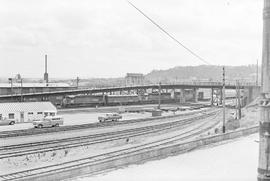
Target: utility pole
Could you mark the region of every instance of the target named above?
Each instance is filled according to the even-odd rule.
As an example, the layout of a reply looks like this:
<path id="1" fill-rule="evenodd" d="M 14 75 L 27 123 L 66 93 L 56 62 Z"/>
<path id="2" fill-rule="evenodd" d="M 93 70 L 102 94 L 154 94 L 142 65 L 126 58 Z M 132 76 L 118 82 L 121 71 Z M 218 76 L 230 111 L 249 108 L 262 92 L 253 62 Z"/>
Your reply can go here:
<path id="1" fill-rule="evenodd" d="M 257 60 L 256 74 L 256 86 L 258 86 L 258 71 L 259 67 L 258 63 L 258 59 Z"/>
<path id="2" fill-rule="evenodd" d="M 158 105 L 158 109 L 160 109 L 161 105 L 161 82 L 159 82 L 159 94 Z"/>
<path id="3" fill-rule="evenodd" d="M 270 59 L 269 54 L 270 56 L 270 49 L 269 45 L 270 37 L 270 0 L 264 0 L 263 19 L 263 40 L 262 63 L 262 79 L 261 95 L 259 103 L 260 109 L 260 114 L 259 133 L 260 137 L 259 146 L 259 162 L 257 172 L 258 172 L 257 181 L 270 181 L 270 125 L 270 103 L 269 105 L 270 99 Z"/>
<path id="4" fill-rule="evenodd" d="M 21 85 L 21 92 L 20 90 L 21 94 L 21 102 L 23 102 L 23 79 L 21 77 L 20 81 Z"/>
<path id="5" fill-rule="evenodd" d="M 80 81 L 79 77 L 76 78 L 76 82 L 77 90 L 79 87 L 79 79 Z"/>
<path id="6" fill-rule="evenodd" d="M 222 132 L 225 133 L 226 132 L 225 127 L 225 118 L 226 120 L 225 115 L 225 68 L 223 65 L 223 83 L 222 94 L 222 98 L 223 112 L 223 117 Z"/>

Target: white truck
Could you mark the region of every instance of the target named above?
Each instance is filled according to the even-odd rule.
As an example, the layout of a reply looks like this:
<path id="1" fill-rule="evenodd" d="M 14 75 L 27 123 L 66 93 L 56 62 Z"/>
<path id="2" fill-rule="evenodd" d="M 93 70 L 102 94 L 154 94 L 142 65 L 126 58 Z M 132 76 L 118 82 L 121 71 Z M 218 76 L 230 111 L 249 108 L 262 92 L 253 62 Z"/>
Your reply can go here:
<path id="1" fill-rule="evenodd" d="M 17 120 L 16 119 L 2 118 L 0 120 L 0 125 L 14 125 L 16 121 L 17 123 Z"/>
<path id="2" fill-rule="evenodd" d="M 35 128 L 51 127 L 60 127 L 58 126 L 63 125 L 63 121 L 64 121 L 62 116 L 47 116 L 41 119 L 38 119 L 33 121 L 33 124 Z"/>
<path id="3" fill-rule="evenodd" d="M 122 119 L 122 115 L 121 115 L 117 113 L 108 113 L 103 116 L 98 117 L 99 122 L 114 121 L 119 121 L 117 120 Z"/>

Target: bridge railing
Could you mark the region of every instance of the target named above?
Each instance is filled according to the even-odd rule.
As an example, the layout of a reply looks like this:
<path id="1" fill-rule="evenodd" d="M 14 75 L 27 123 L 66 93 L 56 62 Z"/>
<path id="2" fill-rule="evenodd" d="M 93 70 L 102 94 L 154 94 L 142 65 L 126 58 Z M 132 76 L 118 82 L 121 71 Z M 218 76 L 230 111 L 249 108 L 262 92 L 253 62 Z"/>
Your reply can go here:
<path id="1" fill-rule="evenodd" d="M 222 86 L 223 84 L 222 82 L 214 81 L 192 81 L 188 82 L 186 81 L 182 81 L 182 82 L 166 83 L 161 83 L 161 85 L 186 85 L 203 86 Z M 255 84 L 257 83 L 249 82 L 241 82 L 240 81 L 239 86 L 259 86 Z M 225 86 L 236 86 L 236 82 L 225 82 Z M 153 84 L 156 85 L 158 84 Z"/>
<path id="2" fill-rule="evenodd" d="M 185 81 L 181 81 L 181 82 L 163 83 L 161 81 L 161 85 L 183 85 L 200 86 L 222 86 L 223 84 L 222 82 L 218 81 Z M 158 83 L 154 84 L 145 84 L 127 85 L 123 85 L 115 86 L 117 85 L 111 86 L 101 87 L 81 88 L 84 89 L 110 89 L 119 88 L 132 87 L 149 86 L 158 86 Z M 250 82 L 241 82 L 240 81 L 239 86 L 259 86 L 255 84 L 256 83 Z M 236 86 L 236 82 L 232 81 L 228 82 L 228 80 L 225 84 L 225 86 Z"/>

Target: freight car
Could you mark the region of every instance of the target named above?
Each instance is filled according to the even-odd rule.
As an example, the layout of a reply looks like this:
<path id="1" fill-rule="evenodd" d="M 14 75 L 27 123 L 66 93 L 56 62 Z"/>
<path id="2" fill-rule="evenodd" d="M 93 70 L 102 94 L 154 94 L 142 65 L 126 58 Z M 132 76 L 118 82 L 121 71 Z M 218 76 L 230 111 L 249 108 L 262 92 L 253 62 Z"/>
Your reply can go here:
<path id="1" fill-rule="evenodd" d="M 24 97 L 23 100 L 25 102 L 36 102 L 45 101 L 49 101 L 57 107 L 61 107 L 63 102 L 64 96 L 62 95 L 50 95 L 52 96 L 44 97 Z"/>
<path id="2" fill-rule="evenodd" d="M 146 96 L 146 100 L 143 102 L 148 103 L 157 103 L 159 100 L 159 93 L 150 93 Z M 161 93 L 160 98 L 161 102 L 163 103 L 167 103 L 174 102 L 175 99 L 172 98 L 171 93 Z"/>
<path id="3" fill-rule="evenodd" d="M 137 104 L 141 102 L 141 101 L 138 95 L 108 95 L 107 98 L 107 105 L 122 105 Z"/>
<path id="4" fill-rule="evenodd" d="M 83 95 L 67 96 L 63 99 L 62 103 L 62 107 L 67 107 L 65 108 L 72 107 L 85 107 L 106 106 L 125 105 L 146 104 L 154 104 L 158 103 L 159 99 L 159 94 L 157 93 L 148 93 L 150 94 L 140 95 L 89 95 Z M 171 94 L 172 93 L 161 93 L 161 103 L 169 103 L 176 102 L 180 99 L 177 98 L 177 93 L 173 98 Z"/>
<path id="5" fill-rule="evenodd" d="M 61 107 L 63 103 L 64 96 L 62 95 L 57 95 L 55 96 L 49 96 L 46 101 L 49 101 L 57 107 Z"/>
<path id="6" fill-rule="evenodd" d="M 67 96 L 63 99 L 62 104 L 63 107 L 76 107 L 99 106 L 103 106 L 107 104 L 107 96 L 105 95 L 77 95 L 75 96 Z"/>

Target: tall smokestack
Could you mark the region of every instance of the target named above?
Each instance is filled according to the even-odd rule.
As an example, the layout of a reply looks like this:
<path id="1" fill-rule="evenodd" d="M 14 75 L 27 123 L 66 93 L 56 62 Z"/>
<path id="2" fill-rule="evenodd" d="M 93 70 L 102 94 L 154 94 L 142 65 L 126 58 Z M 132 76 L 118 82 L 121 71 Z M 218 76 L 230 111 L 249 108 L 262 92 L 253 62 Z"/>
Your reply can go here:
<path id="1" fill-rule="evenodd" d="M 47 84 L 49 82 L 48 78 L 49 80 L 47 69 L 47 55 L 45 55 L 45 67 L 44 80 Z"/>
<path id="2" fill-rule="evenodd" d="M 270 181 L 270 115 L 270 65 L 270 38 L 270 0 L 264 0 L 263 19 L 263 40 L 262 63 L 262 77 L 261 98 L 259 102 L 260 110 L 260 127 L 259 132 L 260 136 L 259 149 L 259 163 L 257 171 L 259 176 L 257 177 L 258 181 Z"/>
<path id="3" fill-rule="evenodd" d="M 47 73 L 47 55 L 45 55 L 45 73 Z"/>

